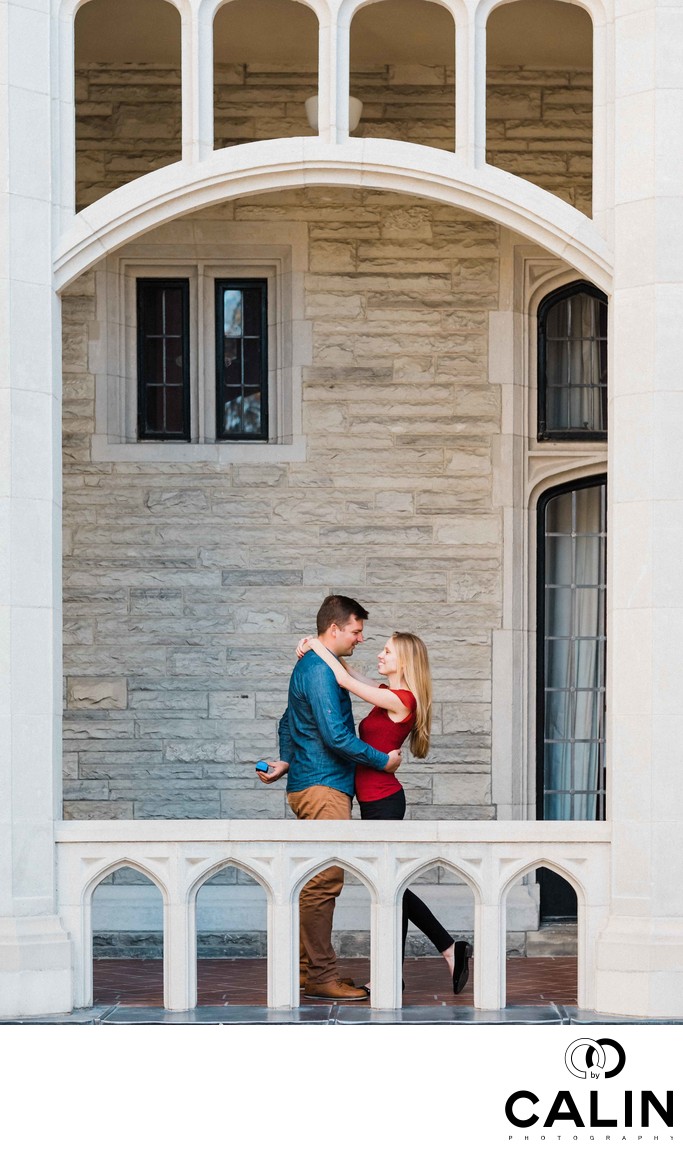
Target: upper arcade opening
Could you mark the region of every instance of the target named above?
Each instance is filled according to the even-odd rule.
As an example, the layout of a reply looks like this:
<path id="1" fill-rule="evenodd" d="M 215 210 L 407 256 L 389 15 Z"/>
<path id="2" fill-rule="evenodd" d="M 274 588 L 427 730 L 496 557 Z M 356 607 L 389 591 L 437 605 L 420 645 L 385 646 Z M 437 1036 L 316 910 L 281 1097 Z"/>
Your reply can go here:
<path id="1" fill-rule="evenodd" d="M 589 13 L 576 5 L 556 0 L 517 0 L 494 9 L 487 22 L 487 162 L 534 183 L 590 215 L 592 208 L 592 167 L 593 27 Z"/>
<path id="2" fill-rule="evenodd" d="M 353 19 L 350 32 L 350 94 L 363 103 L 361 121 L 355 134 L 364 137 L 396 139 L 452 151 L 455 147 L 455 26 L 451 13 L 443 6 L 423 0 L 382 0 L 362 8 Z"/>
<path id="3" fill-rule="evenodd" d="M 137 177 L 181 159 L 181 21 L 179 11 L 166 0 L 90 0 L 79 9 L 75 18 L 76 205 L 77 211 Z"/>
<path id="4" fill-rule="evenodd" d="M 315 135 L 316 114 L 306 101 L 315 101 L 319 89 L 319 25 L 314 8 L 295 0 L 230 0 L 219 6 L 212 24 L 191 35 L 186 27 L 183 51 L 197 56 L 181 62 L 181 21 L 179 9 L 169 0 L 87 0 L 75 15 L 76 204 L 79 210 L 141 175 L 205 152 L 213 133 L 215 149 L 253 142 Z M 593 34 L 590 14 L 576 4 L 555 0 L 516 0 L 493 9 L 486 26 L 487 162 L 534 183 L 588 214 L 592 205 Z M 456 29 L 452 12 L 437 0 L 375 0 L 358 9 L 349 26 L 349 93 L 361 105 L 360 122 L 351 124 L 352 134 L 366 138 L 404 141 L 453 152 L 456 144 Z M 320 79 L 324 92 L 335 79 L 322 70 Z M 471 132 L 465 116 L 458 131 Z M 345 88 L 345 75 L 336 80 L 338 90 Z"/>
<path id="5" fill-rule="evenodd" d="M 252 141 L 302 136 L 315 134 L 306 117 L 305 100 L 316 95 L 318 87 L 318 21 L 311 8 L 291 0 L 232 0 L 219 8 L 214 21 L 214 117 L 215 147 L 220 148 Z"/>

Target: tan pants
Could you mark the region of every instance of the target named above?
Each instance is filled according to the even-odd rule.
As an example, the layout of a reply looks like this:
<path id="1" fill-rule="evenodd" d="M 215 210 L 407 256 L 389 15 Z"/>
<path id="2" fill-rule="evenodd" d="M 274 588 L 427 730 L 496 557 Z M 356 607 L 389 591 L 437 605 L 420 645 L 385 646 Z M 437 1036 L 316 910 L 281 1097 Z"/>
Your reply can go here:
<path id="1" fill-rule="evenodd" d="M 336 958 L 331 939 L 333 917 L 336 899 L 342 890 L 345 872 L 339 867 L 333 866 L 326 869 L 310 880 L 300 893 L 300 973 L 307 982 L 322 983 L 332 981 L 338 977 Z M 304 790 L 287 794 L 289 804 L 298 819 L 334 820 L 349 820 L 351 816 L 351 797 L 341 792 L 326 786 L 315 785 Z"/>

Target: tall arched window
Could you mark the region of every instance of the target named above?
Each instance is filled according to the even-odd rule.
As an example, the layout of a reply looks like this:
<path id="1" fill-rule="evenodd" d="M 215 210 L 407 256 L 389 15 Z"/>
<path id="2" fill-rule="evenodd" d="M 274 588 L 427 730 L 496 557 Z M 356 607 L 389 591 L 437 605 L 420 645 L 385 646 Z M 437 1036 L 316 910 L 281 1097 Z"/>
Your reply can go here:
<path id="1" fill-rule="evenodd" d="M 607 434 L 607 300 L 604 294 L 589 283 L 577 282 L 564 287 L 543 299 L 538 312 L 538 439 L 577 439 L 604 440 Z"/>
<path id="2" fill-rule="evenodd" d="M 542 819 L 603 819 L 605 815 L 605 648 L 606 480 L 600 476 L 550 490 L 539 503 L 538 522 L 537 775 L 537 816 Z"/>

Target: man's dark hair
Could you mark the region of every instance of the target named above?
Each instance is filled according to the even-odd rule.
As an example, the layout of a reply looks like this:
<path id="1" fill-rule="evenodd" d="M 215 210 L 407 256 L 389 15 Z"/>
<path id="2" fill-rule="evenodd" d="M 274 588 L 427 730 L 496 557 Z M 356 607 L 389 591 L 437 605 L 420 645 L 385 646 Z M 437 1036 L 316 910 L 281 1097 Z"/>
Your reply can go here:
<path id="1" fill-rule="evenodd" d="M 340 628 L 344 627 L 352 616 L 365 621 L 368 617 L 368 613 L 355 599 L 341 595 L 329 595 L 324 600 L 318 612 L 316 622 L 318 635 L 323 634 L 332 624 L 336 624 Z"/>

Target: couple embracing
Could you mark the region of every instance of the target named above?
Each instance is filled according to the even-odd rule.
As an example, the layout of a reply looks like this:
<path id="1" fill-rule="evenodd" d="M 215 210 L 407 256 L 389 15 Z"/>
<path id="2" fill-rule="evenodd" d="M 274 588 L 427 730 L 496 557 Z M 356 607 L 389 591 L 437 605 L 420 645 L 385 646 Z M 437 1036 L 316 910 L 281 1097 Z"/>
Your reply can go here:
<path id="1" fill-rule="evenodd" d="M 354 598 L 332 594 L 323 601 L 317 616 L 317 636 L 304 639 L 297 648 L 299 659 L 290 679 L 288 705 L 279 725 L 279 760 L 269 762 L 269 772 L 257 772 L 263 783 L 271 784 L 286 774 L 288 803 L 299 819 L 350 820 L 353 795 L 358 799 L 362 819 L 401 820 L 406 812 L 405 791 L 396 776 L 406 738 L 415 757 L 424 758 L 429 750 L 431 718 L 431 678 L 426 647 L 416 635 L 395 631 L 378 657 L 378 672 L 387 682 L 378 684 L 346 666 L 343 661 L 363 639 L 363 625 L 369 614 Z M 300 987 L 307 999 L 364 1000 L 370 995 L 367 987 L 356 987 L 351 979 L 340 979 L 331 939 L 334 908 L 344 882 L 344 870 L 335 866 L 322 871 L 305 885 L 300 895 Z M 427 936 L 448 964 L 455 995 L 461 991 L 468 979 L 471 949 L 465 941 L 456 942 L 413 891 L 403 895 L 403 953 L 409 920 Z M 359 727 L 360 738 L 356 736 L 349 691 L 373 707 Z"/>

